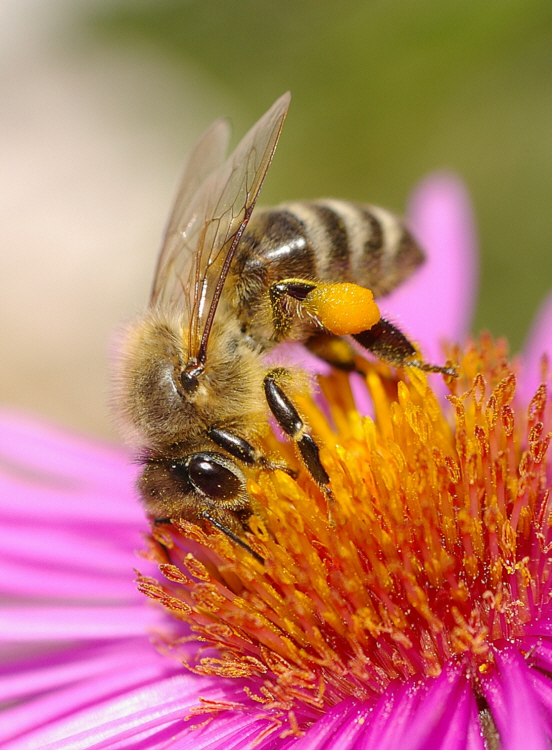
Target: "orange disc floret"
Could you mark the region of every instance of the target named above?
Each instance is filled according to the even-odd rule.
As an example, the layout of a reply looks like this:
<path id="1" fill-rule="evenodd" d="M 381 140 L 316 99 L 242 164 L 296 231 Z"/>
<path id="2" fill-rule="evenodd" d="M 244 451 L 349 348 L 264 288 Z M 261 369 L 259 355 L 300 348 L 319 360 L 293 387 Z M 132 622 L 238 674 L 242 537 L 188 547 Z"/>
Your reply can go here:
<path id="1" fill-rule="evenodd" d="M 185 621 L 203 647 L 189 657 L 187 637 L 168 637 L 160 646 L 199 674 L 250 680 L 244 695 L 259 705 L 259 713 L 296 734 L 342 699 L 375 700 L 393 683 L 437 677 L 449 665 L 460 665 L 480 696 L 482 679 L 493 675 L 501 644 L 525 638 L 526 628 L 549 607 L 552 572 L 552 524 L 549 446 L 552 439 L 552 404 L 544 383 L 527 406 L 516 392 L 516 376 L 503 345 L 483 336 L 479 343 L 453 352 L 459 378 L 448 380 L 449 396 L 440 401 L 430 388 L 426 375 L 415 367 L 396 372 L 384 364 L 365 362 L 365 398 L 371 401 L 372 418 L 359 415 L 348 376 L 340 371 L 319 379 L 326 407 L 304 395 L 297 402 L 318 442 L 332 489 L 331 503 L 300 465 L 292 448 L 269 433 L 262 447 L 267 455 L 280 458 L 294 473 L 265 468 L 250 471 L 248 489 L 255 514 L 248 521 L 243 536 L 257 557 L 219 533 L 182 520 L 153 528 L 149 557 L 159 564 L 158 579 L 139 577 L 140 590 L 166 609 L 173 621 Z M 297 725 L 295 711 L 310 716 Z"/>

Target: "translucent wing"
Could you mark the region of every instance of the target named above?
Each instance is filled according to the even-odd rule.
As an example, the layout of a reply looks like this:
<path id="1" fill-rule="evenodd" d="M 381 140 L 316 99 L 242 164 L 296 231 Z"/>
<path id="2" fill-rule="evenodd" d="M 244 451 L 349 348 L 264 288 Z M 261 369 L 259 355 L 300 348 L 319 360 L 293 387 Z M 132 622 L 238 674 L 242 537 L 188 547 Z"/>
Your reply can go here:
<path id="1" fill-rule="evenodd" d="M 245 136 L 231 156 L 212 170 L 212 166 L 220 157 L 220 152 L 214 155 L 214 143 L 220 149 L 223 138 L 216 134 L 217 124 L 211 127 L 196 146 L 188 162 L 182 187 L 170 220 L 158 267 L 151 299 L 152 304 L 166 308 L 187 310 L 189 322 L 189 361 L 201 364 L 205 361 L 207 342 L 216 309 L 233 256 L 252 211 L 274 152 L 289 105 L 290 97 L 289 92 L 281 97 Z M 209 166 L 198 165 L 199 179 L 190 174 L 190 168 L 199 161 L 202 153 L 208 153 Z M 187 202 L 194 189 L 194 182 L 197 187 L 195 195 Z"/>
<path id="2" fill-rule="evenodd" d="M 212 124 L 200 137 L 187 157 L 177 195 L 166 228 L 161 251 L 158 258 L 150 302 L 155 303 L 167 278 L 167 268 L 173 255 L 178 252 L 182 242 L 182 234 L 187 225 L 186 210 L 203 182 L 214 170 L 222 164 L 226 157 L 230 135 L 230 127 L 228 122 L 221 118 Z"/>

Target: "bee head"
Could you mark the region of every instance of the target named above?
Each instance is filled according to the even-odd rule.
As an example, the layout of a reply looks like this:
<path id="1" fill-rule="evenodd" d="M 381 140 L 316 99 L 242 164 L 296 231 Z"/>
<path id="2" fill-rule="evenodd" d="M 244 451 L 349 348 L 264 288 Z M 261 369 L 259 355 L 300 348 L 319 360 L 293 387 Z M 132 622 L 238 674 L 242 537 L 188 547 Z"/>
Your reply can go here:
<path id="1" fill-rule="evenodd" d="M 129 326 L 123 333 L 115 366 L 114 399 L 113 404 L 115 415 L 122 426 L 125 437 L 133 444 L 153 447 L 180 442 L 183 434 L 192 436 L 202 431 L 202 403 L 208 400 L 206 389 L 206 380 L 199 368 L 189 361 L 186 343 L 187 337 L 183 335 L 182 321 L 151 312 Z"/>
<path id="2" fill-rule="evenodd" d="M 251 404 L 252 392 L 261 394 L 262 366 L 250 362 L 253 355 L 234 332 L 235 325 L 232 319 L 213 327 L 208 354 L 205 364 L 189 357 L 187 345 L 187 327 L 181 316 L 173 316 L 152 311 L 126 329 L 115 365 L 115 374 L 113 407 L 124 434 L 131 444 L 158 449 L 167 445 L 198 441 L 214 421 L 231 420 L 243 414 L 244 404 Z"/>

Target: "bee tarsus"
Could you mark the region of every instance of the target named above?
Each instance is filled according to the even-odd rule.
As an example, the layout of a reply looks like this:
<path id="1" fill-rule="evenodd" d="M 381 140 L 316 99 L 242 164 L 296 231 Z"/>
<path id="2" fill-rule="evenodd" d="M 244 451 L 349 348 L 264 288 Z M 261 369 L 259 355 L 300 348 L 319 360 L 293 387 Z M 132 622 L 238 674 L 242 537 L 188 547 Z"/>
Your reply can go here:
<path id="1" fill-rule="evenodd" d="M 382 317 L 373 327 L 358 334 L 353 334 L 353 338 L 364 348 L 376 356 L 392 365 L 399 367 L 412 366 L 427 372 L 455 375 L 456 371 L 452 367 L 440 366 L 426 363 L 418 359 L 414 359 L 417 353 L 415 347 L 397 327 Z"/>

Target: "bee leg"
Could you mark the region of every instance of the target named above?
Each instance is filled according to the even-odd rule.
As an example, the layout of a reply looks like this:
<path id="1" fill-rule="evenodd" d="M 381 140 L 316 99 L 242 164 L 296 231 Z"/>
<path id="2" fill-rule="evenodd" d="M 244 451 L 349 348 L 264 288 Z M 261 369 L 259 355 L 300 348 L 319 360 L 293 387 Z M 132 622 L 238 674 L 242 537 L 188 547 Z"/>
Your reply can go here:
<path id="1" fill-rule="evenodd" d="M 354 339 L 363 347 L 379 358 L 395 366 L 414 366 L 428 372 L 436 372 L 455 377 L 457 373 L 454 367 L 430 365 L 413 358 L 417 353 L 415 347 L 399 329 L 387 320 L 380 318 L 380 320 L 368 330 L 353 335 Z"/>
<path id="2" fill-rule="evenodd" d="M 229 431 L 213 427 L 207 430 L 207 434 L 212 441 L 218 446 L 222 448 L 235 458 L 250 466 L 260 466 L 269 470 L 280 469 L 284 471 L 294 478 L 296 476 L 296 472 L 288 467 L 283 463 L 273 462 L 268 459 L 257 449 L 246 440 Z"/>
<path id="3" fill-rule="evenodd" d="M 366 349 L 385 361 L 396 366 L 414 366 L 428 372 L 437 372 L 454 377 L 458 374 L 453 367 L 431 365 L 414 358 L 417 353 L 415 347 L 397 327 L 379 316 L 379 310 L 374 302 L 371 291 L 355 284 L 341 283 L 310 282 L 298 279 L 286 279 L 272 285 L 270 291 L 275 331 L 280 336 L 288 331 L 292 322 L 291 314 L 285 309 L 285 296 L 295 300 L 323 326 L 327 332 L 339 336 L 350 335 Z M 335 353 L 330 353 L 330 357 L 321 356 L 334 365 Z M 345 369 L 338 355 L 337 366 Z"/>
<path id="4" fill-rule="evenodd" d="M 394 325 L 382 318 L 377 323 L 368 330 L 353 335 L 353 337 L 361 346 L 369 351 L 379 358 L 393 365 L 400 366 L 404 365 L 416 355 L 416 349 L 403 333 Z"/>
<path id="5" fill-rule="evenodd" d="M 285 305 L 286 296 L 300 302 L 304 301 L 311 292 L 317 287 L 317 283 L 298 279 L 289 279 L 273 283 L 270 288 L 269 293 L 272 311 L 273 323 L 274 328 L 279 340 L 284 339 L 288 334 L 291 328 L 292 322 L 292 317 Z"/>
<path id="6" fill-rule="evenodd" d="M 292 316 L 286 304 L 286 297 L 295 300 L 307 314 L 318 323 L 319 328 L 336 336 L 352 335 L 369 329 L 380 320 L 379 308 L 374 301 L 373 294 L 368 288 L 353 283 L 345 282 L 332 283 L 320 281 L 314 282 L 301 279 L 285 279 L 273 284 L 270 289 L 274 329 L 280 337 L 291 329 Z"/>
<path id="7" fill-rule="evenodd" d="M 304 463 L 315 482 L 320 486 L 328 498 L 332 500 L 332 494 L 329 485 L 329 477 L 321 462 L 319 454 L 319 448 L 313 438 L 306 430 L 305 424 L 291 401 L 277 382 L 280 377 L 287 372 L 282 368 L 276 368 L 267 373 L 264 380 L 264 386 L 267 402 L 275 418 L 282 429 L 296 443 Z"/>
<path id="8" fill-rule="evenodd" d="M 358 362 L 360 358 L 348 341 L 343 338 L 325 332 L 313 335 L 306 341 L 305 346 L 309 351 L 335 368 L 347 372 L 355 372 L 365 375 L 365 371 L 360 368 Z"/>

